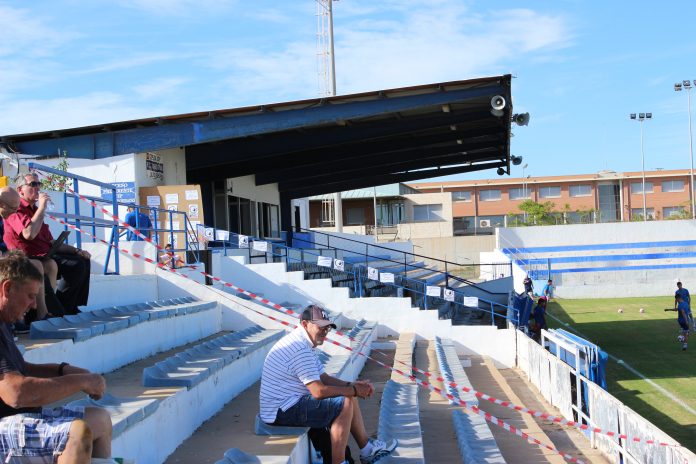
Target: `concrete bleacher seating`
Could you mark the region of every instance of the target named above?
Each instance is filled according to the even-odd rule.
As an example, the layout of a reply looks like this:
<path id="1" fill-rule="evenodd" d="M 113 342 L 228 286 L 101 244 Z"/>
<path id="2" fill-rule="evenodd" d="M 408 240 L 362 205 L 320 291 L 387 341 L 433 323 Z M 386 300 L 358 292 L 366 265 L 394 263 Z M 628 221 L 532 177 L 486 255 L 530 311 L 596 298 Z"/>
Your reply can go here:
<path id="1" fill-rule="evenodd" d="M 124 431 L 153 414 L 157 409 L 160 403 L 155 399 L 125 398 L 120 398 L 106 393 L 104 397 L 99 400 L 88 398 L 71 402 L 68 406 L 95 407 L 105 408 L 110 414 L 113 428 L 112 435 L 114 439 L 121 435 Z"/>
<path id="2" fill-rule="evenodd" d="M 456 433 L 461 456 L 464 463 L 488 463 L 503 464 L 505 461 L 489 427 L 484 418 L 478 415 L 468 414 L 460 410 L 454 410 L 452 417 Z M 464 370 L 451 340 L 437 337 L 435 350 L 442 377 L 446 380 L 445 387 L 448 393 L 455 398 L 449 402 L 454 405 L 459 405 L 459 399 L 465 402 L 467 406 L 472 405 L 478 407 L 478 399 L 472 391 L 464 392 L 461 387 L 473 388 Z M 460 387 L 451 386 L 452 382 Z"/>
<path id="3" fill-rule="evenodd" d="M 398 439 L 399 445 L 389 462 L 425 463 L 424 458 L 418 399 L 418 385 L 402 383 L 389 380 L 386 384 L 382 394 L 378 432 L 378 438 L 387 441 L 394 438 Z"/>
<path id="4" fill-rule="evenodd" d="M 143 386 L 161 387 L 174 386 L 181 386 L 190 389 L 208 377 L 233 361 L 262 345 L 275 342 L 285 333 L 281 330 L 265 330 L 255 325 L 241 331 L 223 335 L 211 340 L 204 342 L 159 362 L 143 370 Z"/>
<path id="5" fill-rule="evenodd" d="M 111 333 L 128 328 L 145 321 L 194 313 L 217 306 L 215 302 L 196 302 L 192 297 L 187 297 L 107 308 L 35 322 L 31 324 L 30 335 L 31 339 L 71 339 L 77 342 L 106 333 Z"/>
<path id="6" fill-rule="evenodd" d="M 206 337 L 220 330 L 220 311 L 216 301 L 200 301 L 192 297 L 183 297 L 86 311 L 78 315 L 33 322 L 31 326 L 30 338 L 22 340 L 26 348 L 25 359 L 33 363 L 63 361 L 86 368 L 94 372 L 105 373 L 162 351 Z"/>

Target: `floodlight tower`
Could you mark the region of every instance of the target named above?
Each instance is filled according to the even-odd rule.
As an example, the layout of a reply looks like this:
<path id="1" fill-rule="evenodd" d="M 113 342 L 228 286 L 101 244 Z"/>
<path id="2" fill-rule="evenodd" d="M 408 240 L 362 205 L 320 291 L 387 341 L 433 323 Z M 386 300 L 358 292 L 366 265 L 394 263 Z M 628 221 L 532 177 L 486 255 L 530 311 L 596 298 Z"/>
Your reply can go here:
<path id="1" fill-rule="evenodd" d="M 644 152 L 643 147 L 643 121 L 652 119 L 652 113 L 639 113 L 638 116 L 634 113 L 630 113 L 630 120 L 637 120 L 640 124 L 640 137 L 641 155 L 642 177 L 642 185 L 643 207 L 643 220 L 647 222 L 647 216 L 645 184 Z"/>
<path id="2" fill-rule="evenodd" d="M 318 68 L 319 80 L 318 78 L 320 96 L 336 96 L 335 60 L 334 49 L 333 22 L 333 12 L 332 8 L 333 0 L 316 0 L 317 10 L 317 48 Z M 342 220 L 342 213 L 341 192 L 336 192 L 333 199 L 334 203 L 334 224 L 337 232 L 342 232 L 343 221 Z"/>
<path id="3" fill-rule="evenodd" d="M 333 15 L 332 4 L 334 0 L 316 0 L 317 12 L 317 57 L 319 90 L 320 96 L 336 96 L 335 62 L 333 28 Z"/>
<path id="4" fill-rule="evenodd" d="M 691 82 L 688 80 L 683 80 L 682 83 L 674 83 L 674 91 L 681 91 L 683 88 L 687 90 L 688 110 L 689 137 L 690 169 L 691 205 L 692 219 L 696 219 L 696 205 L 694 189 L 694 173 L 693 150 L 692 124 L 691 121 L 691 107 L 690 92 L 692 88 Z M 696 86 L 696 78 L 693 82 L 694 86 Z"/>

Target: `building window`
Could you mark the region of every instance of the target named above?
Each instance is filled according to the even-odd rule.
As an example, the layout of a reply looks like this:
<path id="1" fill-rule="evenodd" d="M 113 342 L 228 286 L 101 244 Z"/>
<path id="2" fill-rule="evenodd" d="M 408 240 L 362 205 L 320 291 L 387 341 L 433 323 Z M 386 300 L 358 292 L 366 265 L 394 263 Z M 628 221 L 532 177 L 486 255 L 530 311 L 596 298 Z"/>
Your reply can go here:
<path id="1" fill-rule="evenodd" d="M 442 204 L 428 204 L 426 205 L 414 205 L 414 222 L 422 222 L 441 221 L 443 220 L 442 213 Z"/>
<path id="2" fill-rule="evenodd" d="M 530 193 L 529 189 L 523 188 L 512 188 L 508 190 L 509 198 L 511 200 L 529 199 L 530 197 Z"/>
<path id="3" fill-rule="evenodd" d="M 684 180 L 671 180 L 669 181 L 662 181 L 662 192 L 680 192 L 684 191 Z"/>
<path id="4" fill-rule="evenodd" d="M 590 184 L 586 185 L 569 185 L 569 197 L 575 197 L 592 196 L 592 188 Z"/>
<path id="5" fill-rule="evenodd" d="M 455 236 L 470 235 L 475 234 L 474 221 L 475 217 L 454 217 L 453 220 L 453 233 Z"/>
<path id="6" fill-rule="evenodd" d="M 505 220 L 505 216 L 499 215 L 493 216 L 478 216 L 478 221 L 477 228 L 480 232 L 482 229 L 485 233 L 487 231 L 491 231 L 497 227 L 504 227 Z"/>
<path id="7" fill-rule="evenodd" d="M 685 216 L 685 211 L 684 207 L 678 206 L 672 207 L 663 207 L 663 219 L 674 218 L 681 218 Z"/>
<path id="8" fill-rule="evenodd" d="M 458 201 L 463 201 L 470 202 L 471 200 L 471 192 L 469 191 L 454 191 L 453 193 L 452 191 L 452 196 L 453 200 Z"/>
<path id="9" fill-rule="evenodd" d="M 643 208 L 631 208 L 631 221 L 643 221 Z M 648 220 L 655 220 L 655 215 L 654 208 L 646 208 L 646 215 Z"/>
<path id="10" fill-rule="evenodd" d="M 365 212 L 364 208 L 347 208 L 347 222 L 346 220 L 347 225 L 363 225 L 365 221 Z"/>
<path id="11" fill-rule="evenodd" d="M 632 182 L 630 188 L 631 194 L 641 194 L 643 193 L 642 188 L 642 182 Z M 645 185 L 645 193 L 652 193 L 653 191 L 653 183 L 651 182 L 647 182 L 646 180 Z"/>
<path id="12" fill-rule="evenodd" d="M 481 190 L 479 193 L 479 197 L 480 201 L 494 201 L 501 200 L 501 190 L 499 189 L 490 189 L 488 190 Z"/>
<path id="13" fill-rule="evenodd" d="M 540 198 L 557 198 L 561 196 L 561 186 L 550 186 L 548 187 L 539 187 L 539 194 Z"/>

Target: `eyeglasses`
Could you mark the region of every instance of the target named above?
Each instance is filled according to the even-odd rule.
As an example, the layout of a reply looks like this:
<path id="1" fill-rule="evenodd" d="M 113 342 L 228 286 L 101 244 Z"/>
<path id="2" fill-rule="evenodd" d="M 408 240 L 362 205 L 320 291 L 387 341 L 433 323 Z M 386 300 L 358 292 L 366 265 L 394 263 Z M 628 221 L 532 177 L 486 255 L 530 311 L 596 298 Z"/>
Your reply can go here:
<path id="1" fill-rule="evenodd" d="M 321 332 L 327 333 L 331 331 L 332 327 L 329 325 L 328 325 L 324 327 L 319 326 L 318 324 L 314 323 L 318 328 Z"/>
<path id="2" fill-rule="evenodd" d="M 37 181 L 31 181 L 33 182 L 29 182 L 22 185 L 26 186 L 30 186 L 28 187 L 37 188 L 42 186 L 41 182 Z"/>

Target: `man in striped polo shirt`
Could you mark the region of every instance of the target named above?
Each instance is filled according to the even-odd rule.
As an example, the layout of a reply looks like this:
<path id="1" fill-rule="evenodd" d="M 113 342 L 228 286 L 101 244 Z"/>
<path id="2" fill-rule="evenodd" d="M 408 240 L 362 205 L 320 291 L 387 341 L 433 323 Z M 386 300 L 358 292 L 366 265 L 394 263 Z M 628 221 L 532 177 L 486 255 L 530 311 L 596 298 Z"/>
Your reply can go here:
<path id="1" fill-rule="evenodd" d="M 330 330 L 336 328 L 322 308 L 311 304 L 302 313 L 299 326 L 276 343 L 265 359 L 261 378 L 260 399 L 260 417 L 267 424 L 282 426 L 302 426 L 316 428 L 330 427 L 332 464 L 345 464 L 345 449 L 351 432 L 360 449 L 361 464 L 371 464 L 391 454 L 398 445 L 397 439 L 385 442 L 368 438 L 357 398 L 367 398 L 373 394 L 375 388 L 367 381 L 347 382 L 327 374 L 314 349 L 324 342 Z"/>

